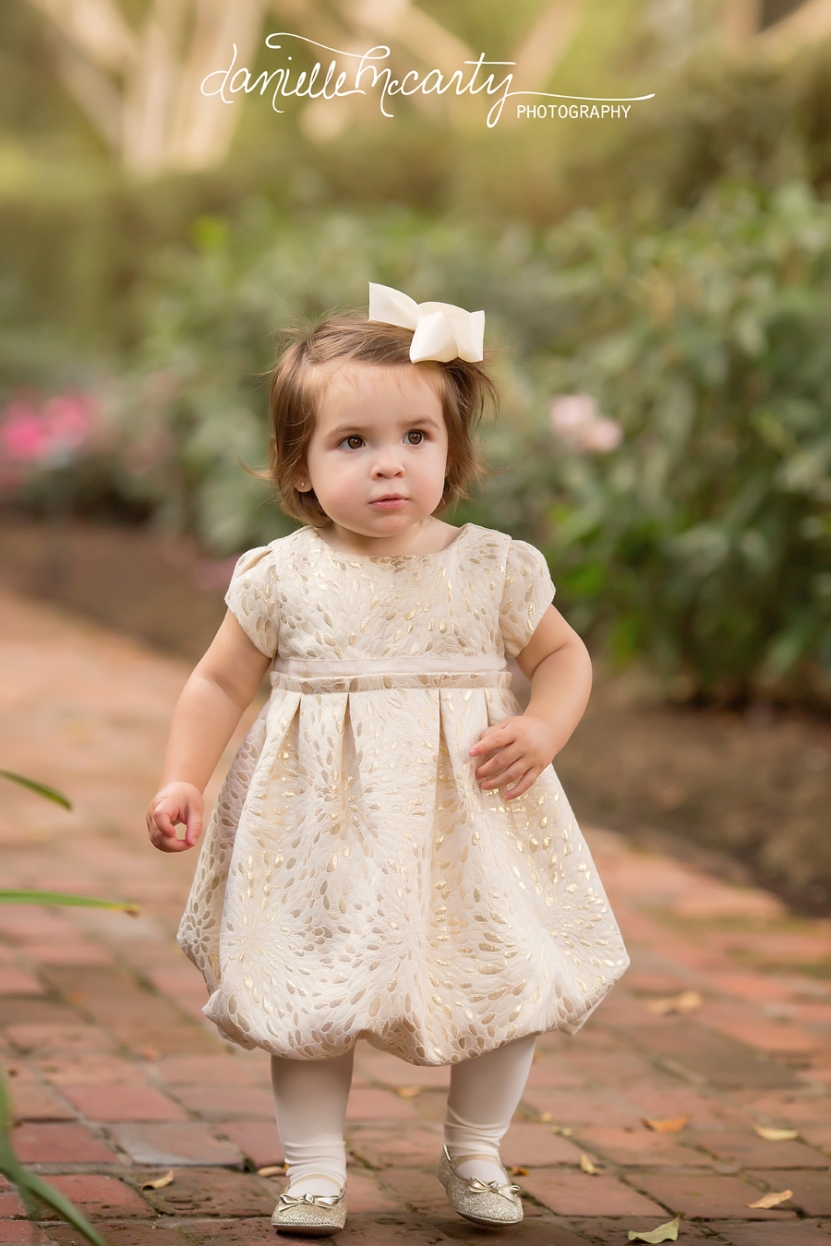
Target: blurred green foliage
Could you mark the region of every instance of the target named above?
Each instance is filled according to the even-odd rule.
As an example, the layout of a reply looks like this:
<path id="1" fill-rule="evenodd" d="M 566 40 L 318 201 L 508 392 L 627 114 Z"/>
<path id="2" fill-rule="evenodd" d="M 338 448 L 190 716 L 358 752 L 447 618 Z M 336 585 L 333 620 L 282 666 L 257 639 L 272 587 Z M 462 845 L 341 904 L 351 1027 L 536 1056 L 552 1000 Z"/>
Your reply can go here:
<path id="1" fill-rule="evenodd" d="M 802 183 L 795 181 L 769 195 L 750 185 L 722 185 L 677 226 L 643 235 L 630 233 L 590 212 L 578 214 L 543 240 L 561 301 L 574 315 L 553 350 L 529 358 L 533 394 L 588 393 L 623 426 L 624 443 L 610 454 L 575 453 L 541 424 L 505 475 L 494 479 L 486 492 L 487 510 L 544 545 L 572 620 L 621 660 L 644 655 L 677 696 L 737 701 L 752 695 L 828 695 L 831 685 L 831 208 Z M 542 514 L 550 521 L 548 538 L 538 522 Z"/>
<path id="2" fill-rule="evenodd" d="M 639 75 L 639 86 L 657 91 L 655 99 L 636 106 L 626 123 L 602 125 L 586 121 L 507 125 L 489 131 L 481 124 L 455 129 L 446 120 L 408 114 L 349 127 L 331 143 L 312 143 L 289 118 L 274 115 L 263 100 L 251 101 L 230 159 L 218 170 L 138 185 L 124 182 L 69 102 L 63 112 L 75 121 L 57 134 L 48 128 L 46 102 L 58 91 L 53 83 L 21 132 L 17 113 L 0 130 L 0 388 L 56 375 L 56 385 L 74 381 L 97 360 L 118 362 L 143 334 L 143 298 L 160 250 L 172 244 L 191 245 L 193 220 L 205 214 L 241 221 L 250 198 L 265 199 L 281 215 L 301 221 L 333 211 L 372 213 L 391 207 L 499 228 L 514 221 L 547 230 L 581 208 L 607 206 L 640 231 L 682 218 L 723 178 L 749 179 L 768 191 L 789 180 L 806 180 L 825 198 L 831 189 L 831 139 L 827 124 L 831 100 L 831 52 L 826 44 L 810 47 L 781 66 L 755 58 L 727 64 L 716 55 L 694 57 L 678 74 Z M 25 73 L 7 48 L 9 80 L 21 85 L 28 73 L 48 82 L 27 6 L 18 0 L 0 9 L 0 122 L 3 117 L 3 39 L 24 45 Z M 567 59 L 557 74 L 574 88 L 583 80 Z M 580 90 L 590 91 L 596 71 Z"/>
<path id="3" fill-rule="evenodd" d="M 620 660 L 644 654 L 681 695 L 735 700 L 763 690 L 820 688 L 831 671 L 831 241 L 831 209 L 800 181 L 768 194 L 753 186 L 724 183 L 676 225 L 634 232 L 598 210 L 580 211 L 544 235 L 514 226 L 495 232 L 387 213 L 372 218 L 329 215 L 303 225 L 275 225 L 263 203 L 233 232 L 211 217 L 199 221 L 197 251 L 167 257 L 164 284 L 151 305 L 141 364 L 119 399 L 124 441 L 141 460 L 143 438 L 163 448 L 156 460 L 146 451 L 147 473 L 168 523 L 194 528 L 218 550 L 230 551 L 286 531 L 267 504 L 264 484 L 241 471 L 238 460 L 262 466 L 267 431 L 265 379 L 275 330 L 300 316 L 365 301 L 366 273 L 424 299 L 438 287 L 452 302 L 486 306 L 508 400 L 500 424 L 483 428 L 486 455 L 496 470 L 463 514 L 502 526 L 545 545 L 571 617 L 582 630 L 592 630 Z M 625 430 L 621 448 L 592 454 L 552 433 L 546 411 L 555 394 L 588 394 Z"/>

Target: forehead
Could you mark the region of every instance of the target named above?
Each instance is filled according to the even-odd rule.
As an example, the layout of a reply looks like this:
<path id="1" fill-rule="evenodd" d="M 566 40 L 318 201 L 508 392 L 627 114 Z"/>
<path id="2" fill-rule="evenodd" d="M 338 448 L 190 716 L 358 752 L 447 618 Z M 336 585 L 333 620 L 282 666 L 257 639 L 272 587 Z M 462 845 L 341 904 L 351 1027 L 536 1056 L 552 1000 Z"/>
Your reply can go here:
<path id="1" fill-rule="evenodd" d="M 317 379 L 316 417 L 319 425 L 325 425 L 347 414 L 361 414 L 367 417 L 381 418 L 392 411 L 408 412 L 412 410 L 424 415 L 431 415 L 440 420 L 442 415 L 443 378 L 440 369 L 406 364 L 385 366 L 349 360 L 315 370 L 324 374 Z"/>

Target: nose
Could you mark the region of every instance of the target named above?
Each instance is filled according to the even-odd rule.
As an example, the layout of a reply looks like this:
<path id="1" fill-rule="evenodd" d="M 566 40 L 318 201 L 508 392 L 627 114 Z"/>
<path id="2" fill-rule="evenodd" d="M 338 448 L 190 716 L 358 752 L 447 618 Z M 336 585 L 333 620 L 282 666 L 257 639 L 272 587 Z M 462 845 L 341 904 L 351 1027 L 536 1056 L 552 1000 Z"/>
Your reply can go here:
<path id="1" fill-rule="evenodd" d="M 396 452 L 398 448 L 388 447 L 377 450 L 372 467 L 373 478 L 385 478 L 401 476 L 405 473 L 400 455 Z"/>

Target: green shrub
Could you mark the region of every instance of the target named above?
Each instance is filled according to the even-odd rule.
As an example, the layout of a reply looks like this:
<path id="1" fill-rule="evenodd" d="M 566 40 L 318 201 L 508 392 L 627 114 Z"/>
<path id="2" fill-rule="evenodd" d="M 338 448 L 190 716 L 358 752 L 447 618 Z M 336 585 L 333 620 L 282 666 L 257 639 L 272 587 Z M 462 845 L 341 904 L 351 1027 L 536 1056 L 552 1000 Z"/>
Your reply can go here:
<path id="1" fill-rule="evenodd" d="M 522 453 L 514 454 L 511 474 L 491 480 L 484 501 L 486 509 L 544 544 L 572 619 L 621 660 L 641 656 L 670 680 L 678 696 L 734 700 L 757 694 L 817 695 L 831 686 L 831 211 L 802 183 L 791 183 L 770 195 L 743 185 L 724 185 L 674 229 L 629 234 L 593 213 L 582 213 L 547 236 L 542 249 L 575 318 L 550 353 L 537 351 L 529 362 L 536 394 L 587 393 L 624 428 L 624 444 L 608 455 L 577 454 L 551 437 L 543 422 Z M 545 514 L 550 528 L 546 537 L 538 516 Z"/>
<path id="2" fill-rule="evenodd" d="M 404 289 L 418 299 L 437 296 L 488 311 L 490 342 L 496 342 L 508 398 L 498 425 L 484 429 L 485 453 L 497 470 L 477 497 L 456 512 L 539 542 L 546 548 L 569 616 L 620 661 L 643 656 L 670 681 L 676 695 L 734 700 L 758 693 L 817 694 L 831 672 L 831 360 L 826 345 L 831 324 L 831 211 L 805 183 L 793 182 L 770 194 L 744 184 L 723 184 L 677 225 L 649 231 L 615 222 L 609 213 L 582 210 L 541 237 L 517 227 L 495 232 L 389 212 L 368 219 L 337 214 L 301 224 L 276 221 L 261 203 L 236 233 L 210 218 L 200 222 L 198 251 L 168 256 L 164 283 L 151 304 L 141 366 L 122 397 L 122 420 L 136 440 L 128 453 L 140 459 L 142 437 L 167 449 L 148 473 L 166 521 L 191 528 L 223 554 L 289 530 L 267 499 L 267 486 L 242 472 L 237 459 L 262 466 L 267 436 L 265 379 L 276 329 L 301 315 L 365 301 L 368 276 Z M 550 431 L 547 406 L 557 394 L 587 394 L 625 430 L 623 445 L 607 454 L 586 454 Z"/>
<path id="3" fill-rule="evenodd" d="M 279 328 L 337 307 L 366 305 L 368 279 L 391 284 L 421 300 L 438 297 L 485 311 L 507 397 L 499 423 L 482 431 L 486 456 L 499 471 L 451 519 L 470 517 L 535 541 L 546 548 L 568 617 L 618 660 L 643 659 L 661 673 L 675 696 L 738 700 L 755 695 L 827 697 L 831 679 L 831 364 L 826 344 L 831 323 L 831 210 L 807 181 L 793 179 L 774 189 L 730 178 L 714 186 L 691 212 L 663 219 L 602 209 L 578 210 L 544 233 L 517 222 L 495 226 L 390 208 L 370 213 L 309 212 L 303 219 L 277 212 L 265 198 L 248 198 L 231 221 L 223 216 L 199 216 L 188 243 L 166 248 L 144 273 L 135 344 L 114 379 L 89 381 L 110 413 L 110 439 L 76 467 L 75 498 L 100 497 L 126 515 L 154 514 L 159 524 L 192 533 L 219 556 L 280 535 L 292 526 L 271 503 L 267 486 L 239 466 L 263 467 L 268 434 L 266 381 Z M 548 406 L 557 394 L 587 394 L 625 430 L 623 445 L 607 454 L 582 453 L 549 429 Z M 27 482 L 29 505 L 54 493 L 47 477 Z"/>
<path id="4" fill-rule="evenodd" d="M 433 219 L 446 215 L 498 231 L 514 222 L 544 230 L 563 223 L 575 209 L 609 204 L 623 217 L 667 225 L 695 207 L 709 188 L 725 178 L 741 177 L 769 190 L 789 180 L 806 180 L 824 197 L 831 195 L 831 144 L 827 120 L 831 98 L 831 43 L 824 41 L 781 63 L 750 56 L 726 61 L 713 51 L 698 53 L 678 71 L 634 57 L 631 89 L 611 90 L 622 64 L 562 67 L 566 80 L 550 89 L 586 93 L 594 74 L 598 95 L 656 92 L 618 125 L 583 121 L 454 128 L 440 118 L 404 113 L 393 122 L 349 125 L 334 143 L 312 143 L 290 115 L 278 119 L 258 98 L 249 100 L 231 158 L 220 168 L 145 184 L 124 182 L 46 71 L 52 54 L 30 5 L 0 7 L 0 114 L 0 393 L 21 384 L 87 385 L 92 357 L 116 366 L 142 336 L 141 296 L 162 248 L 187 244 L 192 221 L 203 213 L 235 221 L 245 219 L 245 204 L 257 196 L 300 224 L 311 215 L 338 211 L 369 218 L 403 203 Z M 474 42 L 496 17 L 495 6 L 464 6 Z M 500 9 L 499 21 L 512 29 L 507 47 L 531 17 L 527 7 L 519 21 Z M 24 99 L 23 82 L 38 82 L 37 99 Z M 17 179 L 6 168 L 18 162 L 29 172 Z"/>

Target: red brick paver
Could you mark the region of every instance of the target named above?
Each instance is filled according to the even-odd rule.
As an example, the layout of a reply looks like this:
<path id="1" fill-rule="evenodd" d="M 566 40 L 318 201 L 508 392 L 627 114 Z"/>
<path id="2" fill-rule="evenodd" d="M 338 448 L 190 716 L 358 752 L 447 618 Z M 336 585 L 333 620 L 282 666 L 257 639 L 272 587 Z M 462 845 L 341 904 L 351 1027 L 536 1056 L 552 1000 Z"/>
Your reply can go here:
<path id="1" fill-rule="evenodd" d="M 25 1163 L 63 1164 L 68 1163 L 100 1163 L 109 1164 L 116 1161 L 116 1155 L 87 1129 L 78 1123 L 32 1123 L 26 1122 L 14 1128 L 12 1135 L 13 1146 L 19 1159 Z"/>
<path id="2" fill-rule="evenodd" d="M 114 1084 L 94 1084 L 87 1082 L 80 1084 L 62 1085 L 62 1093 L 83 1115 L 92 1120 L 104 1122 L 137 1121 L 183 1121 L 188 1118 L 181 1108 L 156 1090 L 146 1086 Z"/>
<path id="3" fill-rule="evenodd" d="M 153 1217 L 153 1211 L 138 1192 L 122 1181 L 109 1176 L 91 1173 L 57 1175 L 49 1178 L 50 1185 L 71 1199 L 81 1211 L 92 1217 L 125 1216 L 144 1219 Z M 47 1218 L 55 1218 L 56 1213 L 50 1211 Z"/>
<path id="4" fill-rule="evenodd" d="M 283 1154 L 271 1114 L 268 1060 L 262 1053 L 230 1049 L 201 1015 L 204 987 L 173 939 L 196 855 L 161 856 L 147 845 L 142 814 L 156 784 L 172 705 L 188 673 L 188 666 L 39 603 L 0 595 L 0 763 L 67 790 L 76 808 L 68 814 L 11 785 L 4 787 L 0 821 L 2 886 L 67 889 L 134 900 L 142 907 L 137 920 L 109 912 L 0 906 L 0 1054 L 9 1070 L 18 1152 L 96 1220 L 112 1246 L 252 1245 L 275 1241 L 268 1217 L 282 1183 L 249 1170 L 281 1163 Z M 591 844 L 632 955 L 632 969 L 578 1035 L 541 1038 L 524 1100 L 505 1142 L 504 1157 L 525 1192 L 526 1221 L 491 1240 L 542 1246 L 624 1243 L 629 1230 L 649 1229 L 682 1211 L 680 1242 L 748 1246 L 815 1246 L 831 1237 L 831 923 L 797 918 L 763 890 L 736 887 L 662 855 L 634 849 L 612 832 L 589 832 Z M 351 1215 L 341 1246 L 431 1246 L 478 1241 L 482 1233 L 455 1216 L 435 1178 L 449 1070 L 414 1068 L 360 1043 L 349 1110 Z M 48 1216 L 33 1237 L 14 1192 L 0 1187 L 0 1246 L 27 1241 L 80 1244 L 78 1233 Z M 790 1188 L 794 1197 L 771 1211 L 747 1207 L 766 1192 Z M 161 1190 L 140 1192 L 141 1182 L 171 1167 L 175 1179 Z M 767 1142 L 755 1126 L 791 1127 L 798 1137 Z M 665 1001 L 695 991 L 689 1011 L 672 1011 Z M 674 1133 L 645 1124 L 675 1118 Z M 595 1175 L 580 1169 L 581 1155 L 592 1160 Z M 249 710 L 235 744 L 257 711 Z"/>

